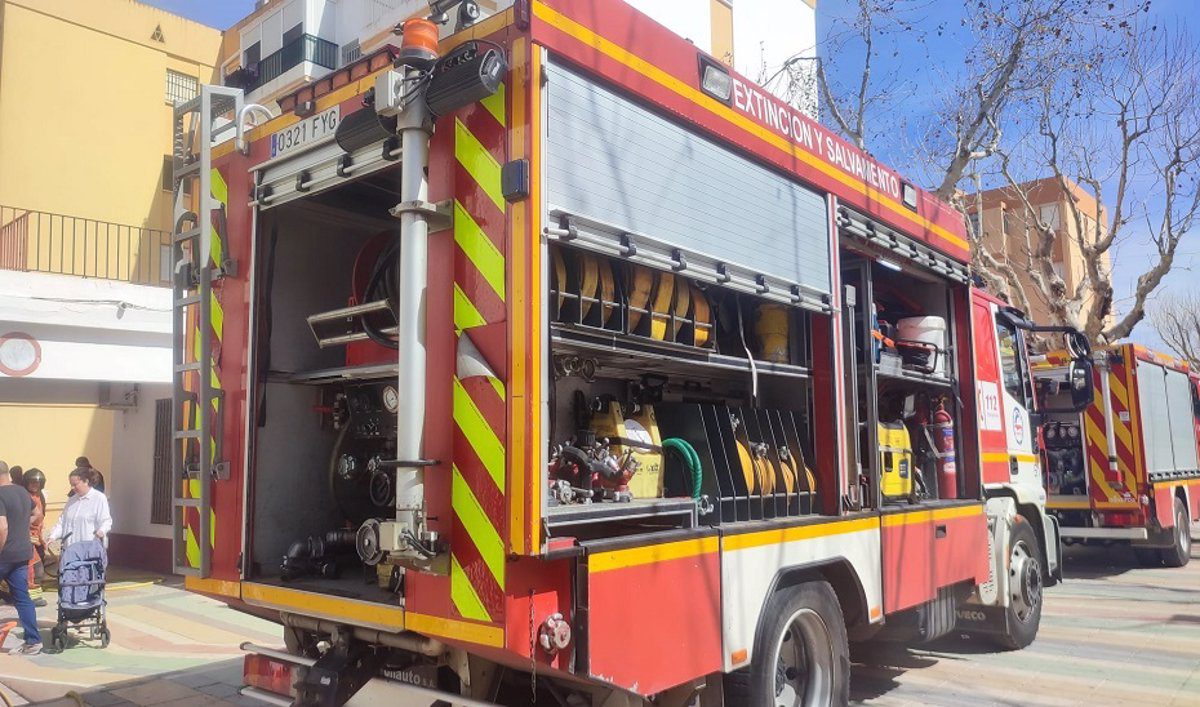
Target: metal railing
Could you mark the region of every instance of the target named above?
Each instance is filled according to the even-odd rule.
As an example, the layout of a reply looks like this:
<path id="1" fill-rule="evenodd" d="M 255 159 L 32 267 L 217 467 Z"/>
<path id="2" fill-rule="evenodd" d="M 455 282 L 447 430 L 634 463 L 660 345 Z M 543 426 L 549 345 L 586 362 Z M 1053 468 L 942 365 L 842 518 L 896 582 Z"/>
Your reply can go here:
<path id="1" fill-rule="evenodd" d="M 0 205 L 0 270 L 52 273 L 121 281 L 145 285 L 166 286 L 170 284 L 170 233 L 166 231 Z"/>
<path id="2" fill-rule="evenodd" d="M 304 34 L 258 62 L 256 69 L 252 74 L 252 85 L 245 87 L 249 91 L 273 80 L 302 62 L 307 61 L 329 69 L 337 69 L 338 45 L 316 36 L 308 34 Z"/>

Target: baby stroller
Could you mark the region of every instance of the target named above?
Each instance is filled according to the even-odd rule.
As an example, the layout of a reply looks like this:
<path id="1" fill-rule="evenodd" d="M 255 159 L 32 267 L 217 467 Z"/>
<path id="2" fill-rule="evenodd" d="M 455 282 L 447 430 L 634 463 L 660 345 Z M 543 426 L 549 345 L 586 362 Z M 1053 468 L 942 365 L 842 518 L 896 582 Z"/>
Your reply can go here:
<path id="1" fill-rule="evenodd" d="M 72 543 L 66 546 L 59 561 L 59 587 L 57 621 L 51 632 L 51 647 L 62 651 L 67 645 L 68 629 L 87 630 L 89 639 L 99 639 L 102 648 L 107 647 L 111 637 L 106 621 L 105 581 L 107 562 L 106 550 L 101 540 L 90 540 Z"/>

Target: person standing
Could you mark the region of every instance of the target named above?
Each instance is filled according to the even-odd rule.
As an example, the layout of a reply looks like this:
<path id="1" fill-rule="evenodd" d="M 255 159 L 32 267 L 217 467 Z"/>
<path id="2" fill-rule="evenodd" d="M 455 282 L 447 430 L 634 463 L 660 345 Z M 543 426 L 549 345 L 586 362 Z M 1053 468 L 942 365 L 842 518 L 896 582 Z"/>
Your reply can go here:
<path id="1" fill-rule="evenodd" d="M 7 582 L 24 634 L 24 644 L 9 651 L 14 655 L 36 655 L 42 652 L 42 640 L 38 629 L 36 611 L 29 594 L 27 578 L 29 563 L 34 552 L 29 533 L 33 504 L 28 491 L 12 483 L 8 465 L 0 460 L 0 578 Z"/>
<path id="2" fill-rule="evenodd" d="M 97 471 L 84 467 L 76 467 L 69 475 L 72 493 L 50 534 L 49 541 L 61 540 L 64 547 L 72 542 L 94 539 L 102 540 L 107 547 L 107 536 L 113 524 L 108 501 L 105 494 L 92 486 Z"/>
<path id="3" fill-rule="evenodd" d="M 94 467 L 86 456 L 79 456 L 75 461 L 75 467 L 81 469 L 83 468 L 90 469 L 93 473 L 91 486 L 102 493 L 105 492 L 105 482 L 103 473 Z M 73 495 L 74 491 L 73 489 L 69 495 Z"/>
<path id="4" fill-rule="evenodd" d="M 29 493 L 34 507 L 30 528 L 30 537 L 34 552 L 29 565 L 29 592 L 35 607 L 46 606 L 40 579 L 44 573 L 45 545 L 43 538 L 43 532 L 45 512 L 45 497 L 42 491 L 45 481 L 44 475 L 38 468 L 32 468 L 24 473 L 22 484 Z"/>

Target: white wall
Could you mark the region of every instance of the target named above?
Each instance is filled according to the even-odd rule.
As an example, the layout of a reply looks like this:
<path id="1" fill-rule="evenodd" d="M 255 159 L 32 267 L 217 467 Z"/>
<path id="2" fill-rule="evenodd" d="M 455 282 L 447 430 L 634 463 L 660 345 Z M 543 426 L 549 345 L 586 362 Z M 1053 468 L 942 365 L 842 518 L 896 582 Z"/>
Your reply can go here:
<path id="1" fill-rule="evenodd" d="M 710 0 L 626 0 L 629 4 L 679 35 L 689 40 L 696 46 L 706 52 L 712 52 L 712 18 Z M 745 0 L 738 0 L 734 3 L 736 19 L 736 7 Z"/>
<path id="2" fill-rule="evenodd" d="M 117 413 L 114 424 L 111 469 L 104 469 L 107 484 L 106 488 L 114 519 L 113 532 L 148 537 L 171 538 L 171 526 L 150 523 L 153 487 L 155 407 L 156 399 L 171 397 L 171 387 L 167 385 L 141 385 L 137 408 Z"/>
<path id="3" fill-rule="evenodd" d="M 766 77 L 775 74 L 789 58 L 798 55 L 811 58 L 816 57 L 816 33 L 815 10 L 802 0 L 736 0 L 733 5 L 734 67 L 738 72 L 753 80 L 759 80 L 765 63 Z M 813 83 L 805 95 L 797 97 L 787 95 L 785 81 L 779 81 L 768 87 L 780 98 L 791 101 L 812 116 L 816 111 L 816 87 Z"/>
<path id="4" fill-rule="evenodd" d="M 37 365 L 23 377 L 44 379 L 151 382 L 170 381 L 170 289 L 62 275 L 5 271 L 0 280 L 0 362 L 10 369 L 26 372 L 25 365 Z M 7 339 L 14 334 L 28 335 L 35 341 Z M 10 377 L 0 367 L 0 378 Z"/>

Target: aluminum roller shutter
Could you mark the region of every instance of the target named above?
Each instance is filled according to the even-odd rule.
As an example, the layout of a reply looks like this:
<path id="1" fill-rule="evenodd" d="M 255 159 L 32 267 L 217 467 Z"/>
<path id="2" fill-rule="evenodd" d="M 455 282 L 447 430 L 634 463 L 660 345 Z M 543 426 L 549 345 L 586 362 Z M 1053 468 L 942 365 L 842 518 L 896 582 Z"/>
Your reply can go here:
<path id="1" fill-rule="evenodd" d="M 1171 425 L 1167 416 L 1168 404 L 1165 373 L 1164 368 L 1138 360 L 1137 369 L 1139 403 L 1148 473 L 1171 472 L 1174 466 Z"/>
<path id="2" fill-rule="evenodd" d="M 828 205 L 823 196 L 748 160 L 560 64 L 548 65 L 546 168 L 548 211 L 583 217 L 699 255 L 828 295 L 831 287 Z"/>
<path id="3" fill-rule="evenodd" d="M 1173 469 L 1177 471 L 1191 471 L 1200 468 L 1197 459 L 1191 388 L 1187 374 L 1177 371 L 1167 370 L 1165 383 L 1170 419 L 1169 427 L 1173 450 Z"/>

